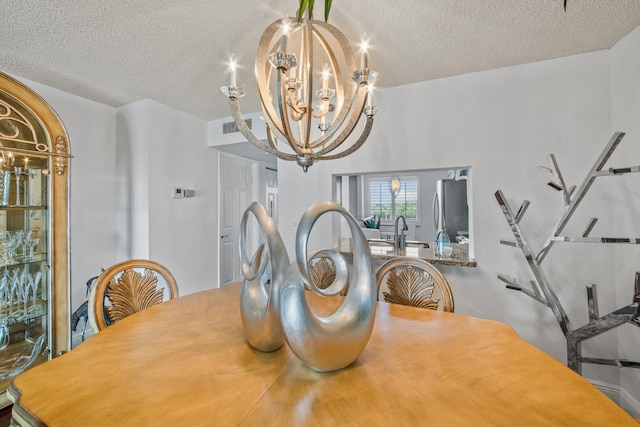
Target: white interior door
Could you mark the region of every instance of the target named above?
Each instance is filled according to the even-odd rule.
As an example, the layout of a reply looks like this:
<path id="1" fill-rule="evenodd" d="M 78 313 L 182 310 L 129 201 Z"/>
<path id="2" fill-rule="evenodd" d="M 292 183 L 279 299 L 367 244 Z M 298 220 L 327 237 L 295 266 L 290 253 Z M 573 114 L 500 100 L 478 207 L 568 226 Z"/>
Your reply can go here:
<path id="1" fill-rule="evenodd" d="M 219 249 L 220 259 L 220 282 L 221 286 L 242 280 L 239 255 L 239 228 L 241 217 L 249 203 L 253 200 L 252 193 L 253 184 L 252 167 L 253 162 L 221 153 L 220 158 L 220 231 Z M 248 242 L 251 243 L 251 236 L 249 236 Z"/>

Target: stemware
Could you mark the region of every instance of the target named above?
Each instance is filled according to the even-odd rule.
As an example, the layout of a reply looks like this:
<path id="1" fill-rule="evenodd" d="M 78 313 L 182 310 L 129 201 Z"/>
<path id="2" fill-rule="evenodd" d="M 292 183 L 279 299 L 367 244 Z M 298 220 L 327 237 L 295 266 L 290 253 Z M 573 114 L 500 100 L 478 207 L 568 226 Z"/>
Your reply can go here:
<path id="1" fill-rule="evenodd" d="M 37 293 L 42 275 L 42 271 L 38 271 L 32 275 L 31 273 L 27 275 L 28 281 L 27 288 L 32 290 L 32 297 L 31 310 L 36 310 Z"/>
<path id="2" fill-rule="evenodd" d="M 7 319 L 5 316 L 1 316 L 3 317 L 0 317 L 0 351 L 1 351 L 7 348 L 10 342 L 10 335 L 7 324 Z"/>
<path id="3" fill-rule="evenodd" d="M 35 248 L 39 242 L 39 230 L 29 230 L 26 234 L 24 238 L 23 243 L 27 251 L 26 255 L 26 259 L 31 260 L 34 256 Z"/>
<path id="4" fill-rule="evenodd" d="M 18 269 L 13 269 L 11 277 L 11 292 L 16 294 L 16 309 L 13 315 L 17 317 L 15 318 L 20 318 L 26 315 L 26 311 L 21 309 L 23 306 L 26 310 L 26 295 L 24 291 L 25 286 L 25 272 Z"/>
<path id="5" fill-rule="evenodd" d="M 15 167 L 14 170 L 16 177 L 16 201 L 15 205 L 20 207 L 21 203 L 21 199 L 20 182 L 20 178 L 22 174 L 22 167 Z"/>
<path id="6" fill-rule="evenodd" d="M 7 231 L 2 236 L 0 239 L 0 245 L 3 249 L 3 260 L 6 265 L 15 262 L 14 257 L 14 253 L 17 248 L 20 244 L 20 240 L 22 235 L 21 231 L 19 235 L 13 232 Z"/>
<path id="7" fill-rule="evenodd" d="M 9 317 L 18 317 L 19 315 L 21 299 L 21 293 L 19 289 L 20 285 L 20 280 L 18 274 L 18 270 L 14 269 L 11 275 L 9 280 L 10 286 L 10 298 Z"/>
<path id="8" fill-rule="evenodd" d="M 5 273 L 0 279 L 0 308 L 7 308 L 8 306 L 9 291 L 8 278 L 8 273 L 5 268 Z"/>
<path id="9" fill-rule="evenodd" d="M 25 320 L 28 316 L 28 301 L 30 296 L 27 277 L 29 276 L 28 272 L 28 268 L 29 267 L 25 266 L 21 274 L 19 272 L 19 290 L 21 294 L 23 305 L 23 314 L 22 316 Z"/>
<path id="10" fill-rule="evenodd" d="M 11 175 L 10 171 L 14 164 L 15 160 L 14 156 L 10 152 L 0 151 L 0 194 L 1 198 L 0 201 L 0 205 L 4 206 L 8 206 L 9 202 L 10 187 Z"/>
<path id="11" fill-rule="evenodd" d="M 13 238 L 15 242 L 15 248 L 14 248 L 12 253 L 12 257 L 16 257 L 15 256 L 17 252 L 17 248 L 21 245 L 25 246 L 23 242 L 24 238 L 24 231 L 22 230 L 18 230 L 13 232 Z M 24 249 L 23 252 L 24 254 Z"/>
<path id="12" fill-rule="evenodd" d="M 36 206 L 35 191 L 36 193 L 35 180 L 36 172 L 31 169 L 26 172 L 28 179 L 28 187 L 27 185 L 28 191 L 27 189 L 28 197 L 26 203 L 30 206 Z"/>

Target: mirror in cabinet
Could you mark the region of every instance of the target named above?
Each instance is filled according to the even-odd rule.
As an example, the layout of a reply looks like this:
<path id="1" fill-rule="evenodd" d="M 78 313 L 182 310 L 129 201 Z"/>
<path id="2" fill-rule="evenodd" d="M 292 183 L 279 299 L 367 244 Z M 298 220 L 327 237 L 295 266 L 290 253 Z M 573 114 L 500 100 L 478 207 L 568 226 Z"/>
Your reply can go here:
<path id="1" fill-rule="evenodd" d="M 0 392 L 6 390 L 15 376 L 21 372 L 68 350 L 70 340 L 68 302 L 68 243 L 67 202 L 68 190 L 67 171 L 69 159 L 66 130 L 56 114 L 39 96 L 17 81 L 0 72 Z M 0 407 L 8 405 L 8 400 L 0 398 Z"/>

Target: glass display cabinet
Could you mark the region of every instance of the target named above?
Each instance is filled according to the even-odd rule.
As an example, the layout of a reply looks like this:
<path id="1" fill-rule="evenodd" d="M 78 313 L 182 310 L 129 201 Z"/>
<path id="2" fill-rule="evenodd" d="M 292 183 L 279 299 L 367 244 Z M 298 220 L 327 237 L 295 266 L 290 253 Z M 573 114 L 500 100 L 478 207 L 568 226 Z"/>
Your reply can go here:
<path id="1" fill-rule="evenodd" d="M 27 369 L 65 352 L 70 348 L 69 312 L 69 296 L 68 216 L 67 212 L 69 151 L 67 133 L 60 119 L 45 101 L 24 85 L 5 74 L 0 74 L 0 407 L 8 406 L 9 402 L 4 392 L 15 376 Z"/>

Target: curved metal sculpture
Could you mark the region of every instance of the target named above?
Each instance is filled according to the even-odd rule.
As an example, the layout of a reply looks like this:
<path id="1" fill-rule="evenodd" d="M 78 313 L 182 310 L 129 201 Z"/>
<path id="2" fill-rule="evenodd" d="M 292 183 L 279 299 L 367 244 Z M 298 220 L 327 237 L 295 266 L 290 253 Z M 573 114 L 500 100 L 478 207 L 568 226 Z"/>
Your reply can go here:
<path id="1" fill-rule="evenodd" d="M 341 369 L 353 363 L 364 349 L 369 339 L 375 319 L 376 286 L 373 274 L 368 244 L 356 221 L 344 208 L 333 202 L 320 202 L 309 208 L 302 217 L 298 227 L 296 239 L 296 265 L 291 268 L 281 293 L 281 314 L 287 342 L 296 356 L 313 369 L 320 372 L 329 372 Z M 318 253 L 328 256 L 336 267 L 336 278 L 331 286 L 321 290 L 313 284 L 309 274 L 307 255 L 307 245 L 311 229 L 318 218 L 322 215 L 331 211 L 340 213 L 347 221 L 354 242 L 354 259 L 350 279 L 346 261 L 342 255 L 334 251 L 326 250 Z M 304 284 L 315 293 L 326 296 L 336 295 L 345 288 L 349 281 L 349 289 L 341 306 L 333 313 L 326 317 L 318 317 L 310 309 L 305 296 Z"/>
<path id="2" fill-rule="evenodd" d="M 376 286 L 368 244 L 355 219 L 336 202 L 320 202 L 309 208 L 301 218 L 296 237 L 296 262 L 290 264 L 283 278 L 283 269 L 289 262 L 282 240 L 271 220 L 260 216 L 268 216 L 265 209 L 255 202 L 251 205 L 243 217 L 241 232 L 241 254 L 245 279 L 243 286 L 241 303 L 242 317 L 247 339 L 252 346 L 259 349 L 252 341 L 256 329 L 260 329 L 265 335 L 274 337 L 282 331 L 289 346 L 296 356 L 312 369 L 319 372 L 332 372 L 346 367 L 353 363 L 365 348 L 371 334 L 375 320 Z M 322 250 L 307 256 L 307 245 L 312 227 L 320 216 L 335 211 L 345 217 L 352 235 L 354 252 L 353 268 L 350 275 L 344 256 L 332 250 Z M 305 287 L 322 296 L 335 296 L 348 288 L 348 291 L 340 307 L 333 313 L 325 317 L 319 317 L 311 310 L 305 296 Z M 246 221 L 248 213 L 254 213 L 268 242 L 259 248 L 250 267 L 245 253 Z M 309 261 L 318 256 L 328 257 L 335 267 L 336 275 L 332 283 L 324 289 L 319 288 L 311 277 L 309 269 Z M 259 316 L 249 315 L 254 313 L 247 304 L 248 296 L 254 296 L 256 303 L 251 306 L 262 308 Z M 267 290 L 264 285 L 270 274 L 272 286 Z M 276 316 L 281 323 L 276 325 Z"/>
<path id="3" fill-rule="evenodd" d="M 241 316 L 246 338 L 250 345 L 260 351 L 269 352 L 279 349 L 284 343 L 284 336 L 281 325 L 279 305 L 280 303 L 279 292 L 290 264 L 289 259 L 285 246 L 273 221 L 264 207 L 257 202 L 253 202 L 246 210 L 242 218 L 240 226 L 240 259 L 244 278 L 241 294 Z M 267 243 L 260 246 L 250 263 L 246 251 L 246 239 L 250 215 L 254 216 L 265 237 Z"/>

